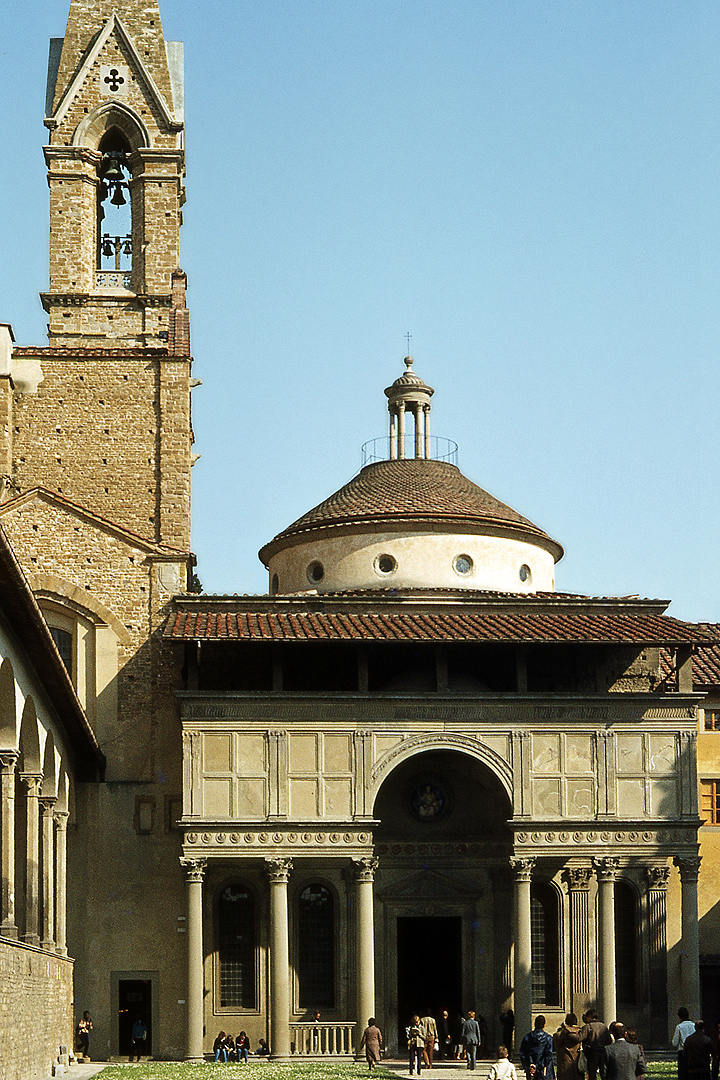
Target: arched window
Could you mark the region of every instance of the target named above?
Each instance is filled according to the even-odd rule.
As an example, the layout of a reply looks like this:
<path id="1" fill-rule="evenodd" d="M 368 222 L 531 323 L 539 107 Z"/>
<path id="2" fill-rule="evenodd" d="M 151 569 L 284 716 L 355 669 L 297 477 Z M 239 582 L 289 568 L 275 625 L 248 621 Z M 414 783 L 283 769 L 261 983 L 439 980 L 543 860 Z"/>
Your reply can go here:
<path id="1" fill-rule="evenodd" d="M 559 933 L 559 920 L 558 897 L 551 885 L 539 883 L 532 886 L 531 893 L 531 938 L 533 1003 L 539 1005 L 559 1005 L 560 994 Z"/>
<path id="2" fill-rule="evenodd" d="M 255 904 L 253 894 L 241 884 L 234 883 L 227 886 L 218 897 L 218 936 L 219 990 L 220 1008 L 254 1009 L 256 1005 L 256 987 L 255 954 L 256 949 Z"/>
<path id="3" fill-rule="evenodd" d="M 130 174 L 128 159 L 131 148 L 127 138 L 116 128 L 111 128 L 103 137 L 98 148 L 102 156 L 98 169 L 100 181 L 98 188 L 98 250 L 97 265 L 99 271 L 115 272 L 127 275 L 132 268 L 132 212 L 129 180 Z"/>
<path id="4" fill-rule="evenodd" d="M 335 1003 L 334 954 L 334 900 L 328 889 L 317 883 L 305 888 L 299 897 L 298 928 L 298 952 L 299 1008 L 333 1007 Z"/>
<path id="5" fill-rule="evenodd" d="M 637 898 L 634 890 L 630 884 L 622 880 L 615 882 L 614 897 L 616 982 L 618 1004 L 632 1005 L 637 1003 L 637 984 L 636 980 L 637 964 Z"/>

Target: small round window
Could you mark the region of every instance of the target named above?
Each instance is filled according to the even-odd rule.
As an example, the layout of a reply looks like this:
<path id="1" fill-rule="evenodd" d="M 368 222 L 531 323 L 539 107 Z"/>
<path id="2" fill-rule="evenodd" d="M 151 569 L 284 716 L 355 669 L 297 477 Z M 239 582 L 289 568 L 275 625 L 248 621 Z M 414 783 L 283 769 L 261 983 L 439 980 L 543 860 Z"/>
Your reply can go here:
<path id="1" fill-rule="evenodd" d="M 319 583 L 324 577 L 325 571 L 322 563 L 318 561 L 312 561 L 307 568 L 307 579 L 313 584 Z"/>
<path id="2" fill-rule="evenodd" d="M 453 561 L 454 570 L 461 575 L 467 575 L 471 573 L 474 566 L 473 560 L 468 554 L 462 554 L 455 557 Z"/>
<path id="3" fill-rule="evenodd" d="M 519 570 L 519 576 L 521 581 L 525 583 L 531 583 L 532 580 L 532 576 L 530 568 L 527 564 L 523 564 Z"/>
<path id="4" fill-rule="evenodd" d="M 375 569 L 380 575 L 385 576 L 392 574 L 397 568 L 397 561 L 391 554 L 382 554 L 377 556 L 374 562 Z"/>

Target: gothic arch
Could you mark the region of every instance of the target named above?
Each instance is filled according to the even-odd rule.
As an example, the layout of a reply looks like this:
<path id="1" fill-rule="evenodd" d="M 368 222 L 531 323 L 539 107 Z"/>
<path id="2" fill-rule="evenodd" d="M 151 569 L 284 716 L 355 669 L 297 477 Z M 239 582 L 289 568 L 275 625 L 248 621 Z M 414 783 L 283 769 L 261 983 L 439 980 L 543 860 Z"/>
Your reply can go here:
<path id="1" fill-rule="evenodd" d="M 104 103 L 83 117 L 73 135 L 73 145 L 97 150 L 104 135 L 113 128 L 117 128 L 125 137 L 133 151 L 152 146 L 151 137 L 147 128 L 138 114 L 124 102 L 114 101 Z"/>
<path id="2" fill-rule="evenodd" d="M 404 740 L 385 754 L 374 764 L 371 777 L 370 803 L 374 803 L 382 785 L 393 770 L 403 762 L 416 755 L 439 750 L 448 750 L 462 753 L 474 758 L 491 771 L 500 783 L 508 798 L 509 804 L 513 807 L 513 776 L 511 767 L 499 754 L 473 737 L 442 732 L 417 734 Z"/>
<path id="3" fill-rule="evenodd" d="M 21 755 L 21 771 L 40 775 L 42 771 L 42 761 L 37 716 L 33 698 L 29 695 L 25 701 L 21 721 L 19 747 Z"/>
<path id="4" fill-rule="evenodd" d="M 7 749 L 14 749 L 17 744 L 17 729 L 16 706 L 15 678 L 11 661 L 6 657 L 0 665 L 0 747 Z"/>

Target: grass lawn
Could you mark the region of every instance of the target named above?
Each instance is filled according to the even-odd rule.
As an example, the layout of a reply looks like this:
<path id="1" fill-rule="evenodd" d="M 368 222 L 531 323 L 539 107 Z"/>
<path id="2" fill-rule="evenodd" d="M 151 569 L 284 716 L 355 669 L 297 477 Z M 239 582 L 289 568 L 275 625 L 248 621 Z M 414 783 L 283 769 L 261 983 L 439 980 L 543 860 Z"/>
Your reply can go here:
<path id="1" fill-rule="evenodd" d="M 364 1062 L 316 1062 L 305 1058 L 301 1061 L 277 1063 L 271 1061 L 253 1062 L 249 1066 L 227 1063 L 214 1063 L 192 1064 L 181 1062 L 153 1062 L 130 1065 L 110 1065 L 102 1071 L 98 1080 L 191 1080 L 200 1074 L 210 1080 L 238 1080 L 243 1075 L 255 1080 L 339 1080 L 359 1080 L 368 1076 L 368 1071 Z M 647 1080 L 674 1080 L 677 1072 L 676 1062 L 671 1060 L 655 1061 L 649 1060 Z M 374 1074 L 378 1080 L 388 1080 L 397 1076 L 393 1071 L 379 1067 Z M 458 1080 L 464 1075 L 464 1071 L 458 1070 Z M 484 1061 L 479 1067 L 479 1072 L 483 1070 Z"/>

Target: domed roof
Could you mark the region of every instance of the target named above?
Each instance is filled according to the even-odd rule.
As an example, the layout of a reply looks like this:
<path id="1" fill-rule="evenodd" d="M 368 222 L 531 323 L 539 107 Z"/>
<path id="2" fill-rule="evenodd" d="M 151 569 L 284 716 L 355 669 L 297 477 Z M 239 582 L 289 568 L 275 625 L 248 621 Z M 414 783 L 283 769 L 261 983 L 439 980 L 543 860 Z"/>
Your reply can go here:
<path id="1" fill-rule="evenodd" d="M 408 458 L 375 462 L 366 466 L 347 484 L 287 527 L 258 553 L 266 565 L 269 558 L 293 540 L 317 530 L 361 525 L 391 527 L 395 523 L 429 526 L 443 524 L 457 531 L 510 534 L 536 544 L 550 552 L 556 561 L 562 557 L 563 548 L 534 524 L 466 478 L 455 465 L 427 458 Z"/>

